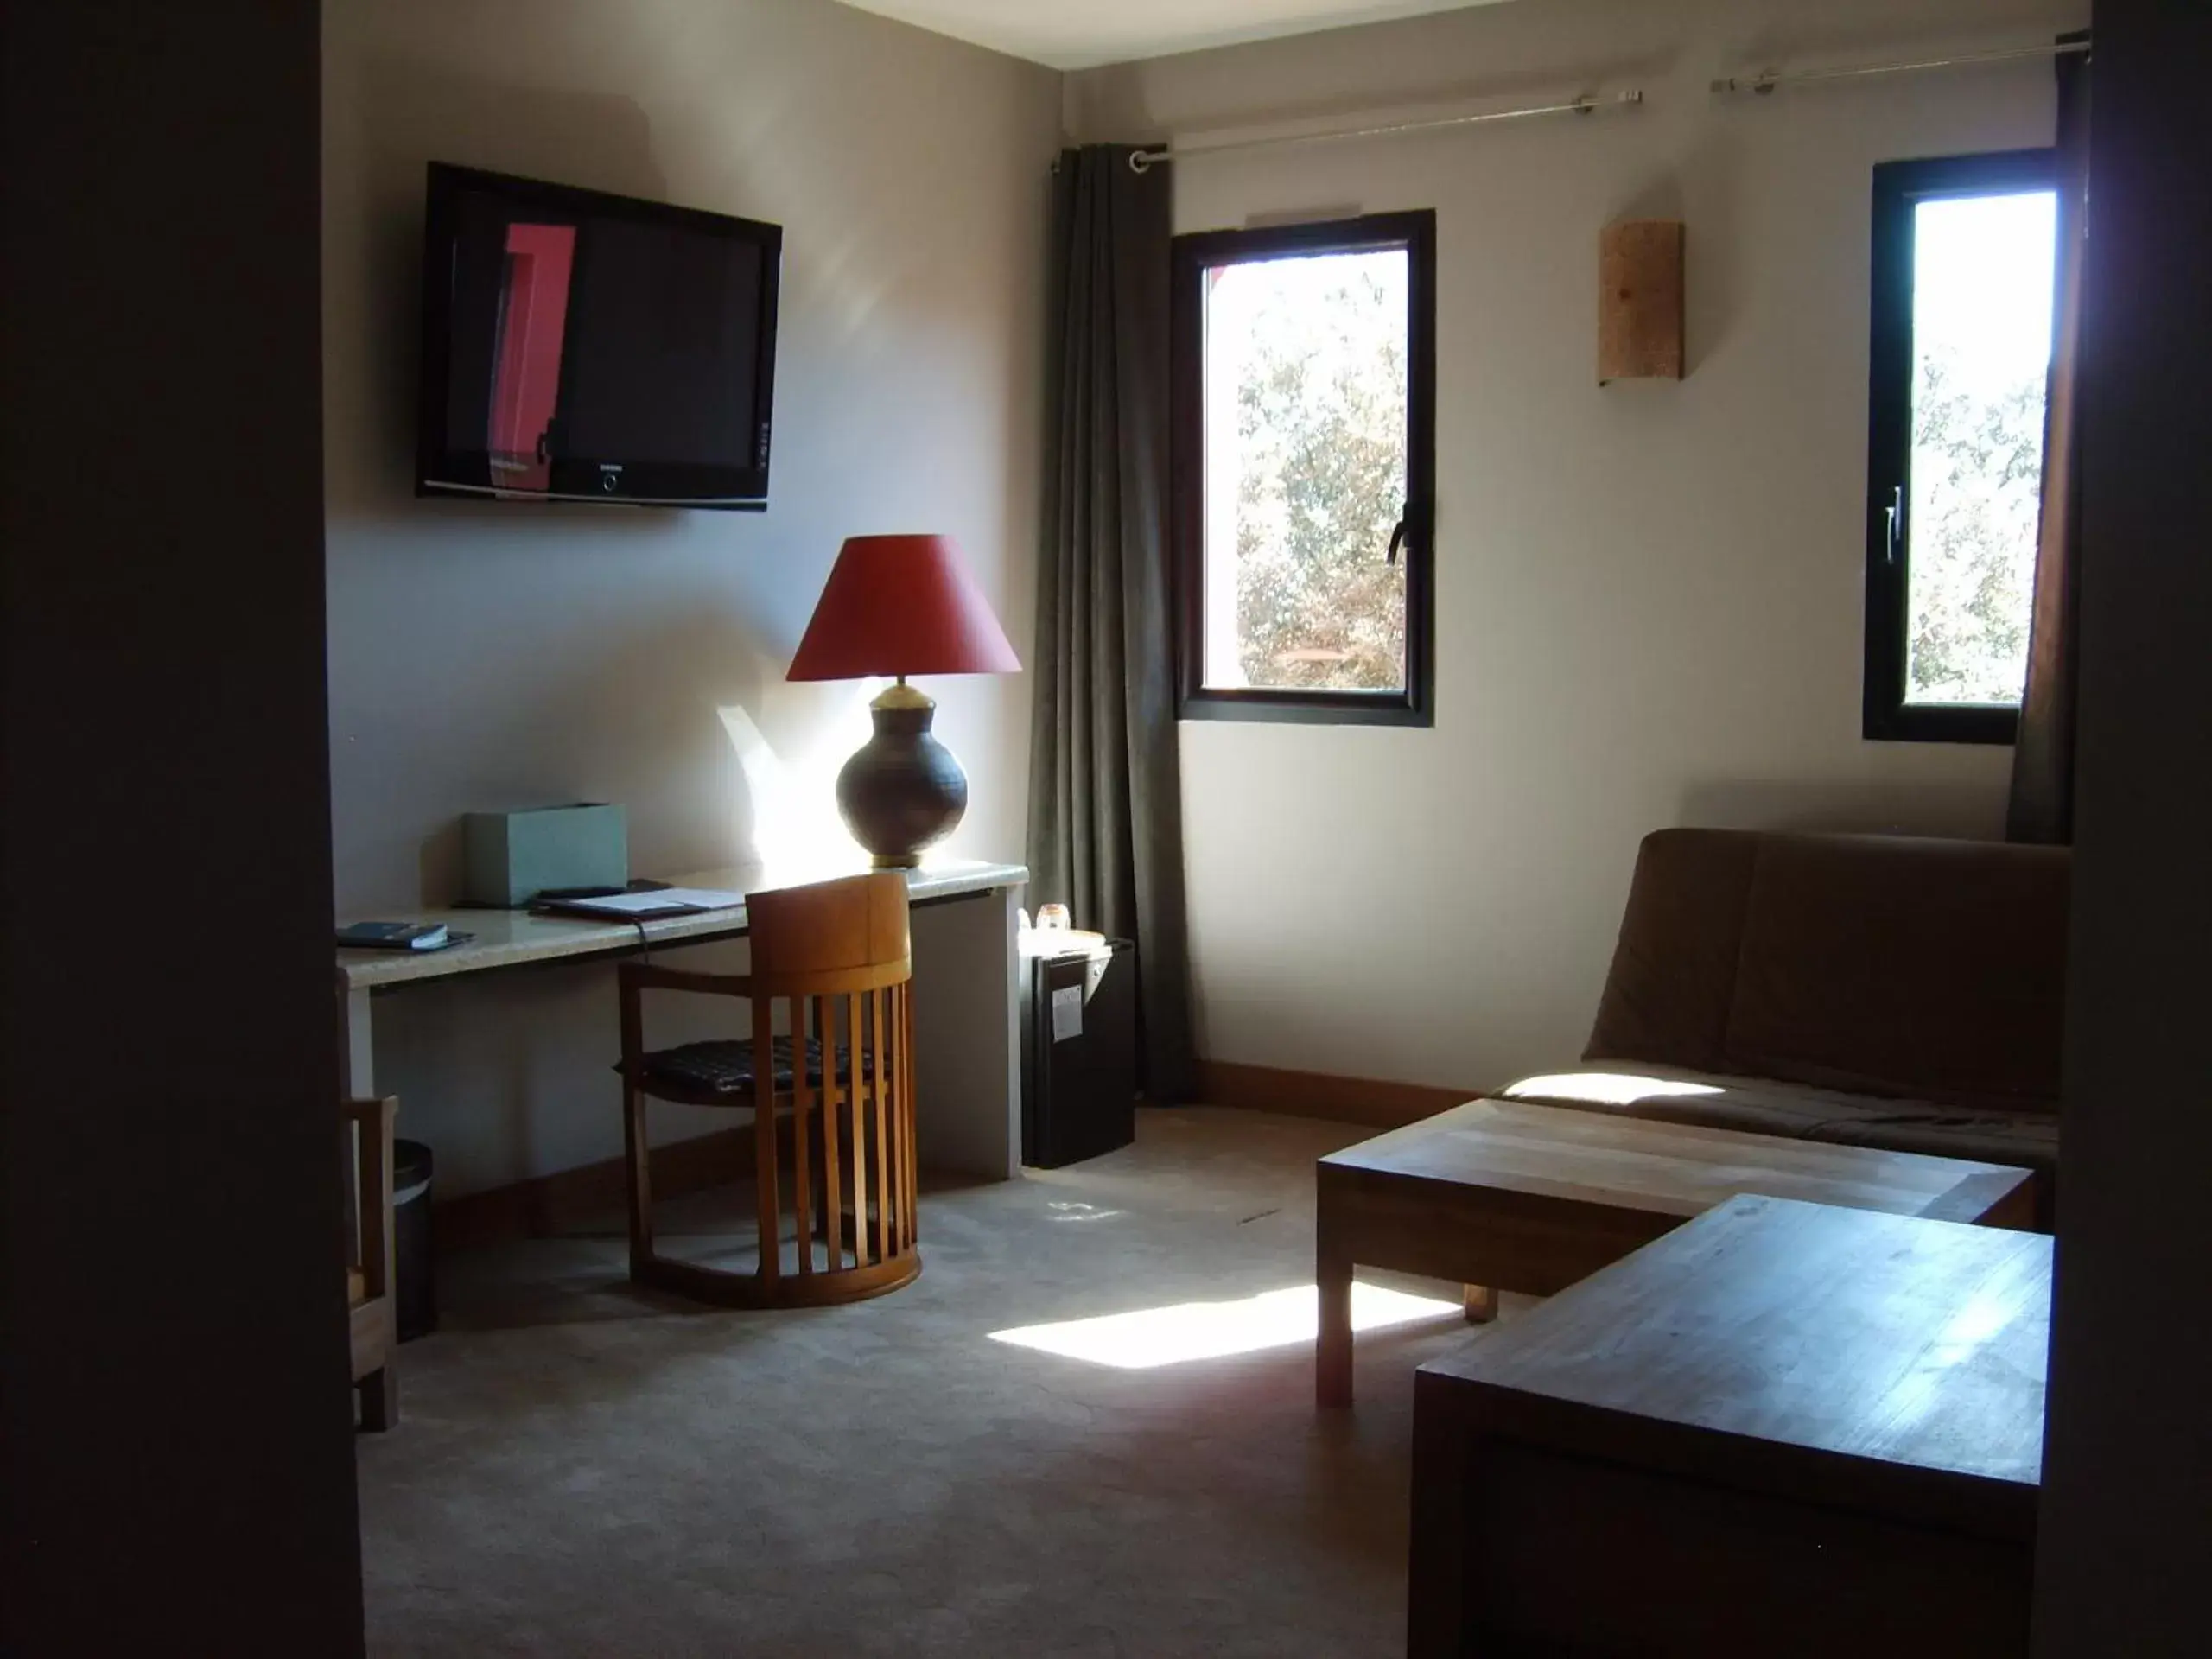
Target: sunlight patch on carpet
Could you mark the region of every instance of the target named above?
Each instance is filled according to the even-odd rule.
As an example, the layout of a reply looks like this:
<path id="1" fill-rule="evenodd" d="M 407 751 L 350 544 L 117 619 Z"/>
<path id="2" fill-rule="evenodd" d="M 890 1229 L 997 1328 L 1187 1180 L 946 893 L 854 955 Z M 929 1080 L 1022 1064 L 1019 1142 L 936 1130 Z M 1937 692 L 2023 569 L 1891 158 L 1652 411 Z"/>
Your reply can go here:
<path id="1" fill-rule="evenodd" d="M 1120 1217 L 1126 1212 L 1117 1209 L 1101 1209 L 1086 1203 L 1073 1201 L 1055 1201 L 1046 1204 L 1047 1218 L 1056 1222 L 1089 1223 L 1108 1220 Z"/>
<path id="2" fill-rule="evenodd" d="M 1138 1370 L 1313 1342 L 1318 1329 L 1318 1294 L 1307 1284 L 1265 1293 L 1239 1300 L 1186 1303 L 1079 1319 L 1012 1328 L 988 1333 L 993 1341 L 1122 1369 Z M 1352 1323 L 1356 1332 L 1462 1315 L 1462 1305 L 1355 1281 L 1352 1292 Z"/>

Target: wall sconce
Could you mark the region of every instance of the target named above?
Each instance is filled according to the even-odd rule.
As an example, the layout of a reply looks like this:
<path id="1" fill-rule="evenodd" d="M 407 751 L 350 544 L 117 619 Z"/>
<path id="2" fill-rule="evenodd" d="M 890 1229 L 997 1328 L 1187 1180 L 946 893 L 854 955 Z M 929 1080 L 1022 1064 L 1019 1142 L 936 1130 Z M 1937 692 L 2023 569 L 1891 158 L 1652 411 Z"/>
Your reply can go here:
<path id="1" fill-rule="evenodd" d="M 1684 372 L 1684 224 L 1672 219 L 1632 219 L 1609 225 L 1600 233 L 1599 380 L 1601 386 L 1616 379 L 1642 378 L 1682 378 Z"/>

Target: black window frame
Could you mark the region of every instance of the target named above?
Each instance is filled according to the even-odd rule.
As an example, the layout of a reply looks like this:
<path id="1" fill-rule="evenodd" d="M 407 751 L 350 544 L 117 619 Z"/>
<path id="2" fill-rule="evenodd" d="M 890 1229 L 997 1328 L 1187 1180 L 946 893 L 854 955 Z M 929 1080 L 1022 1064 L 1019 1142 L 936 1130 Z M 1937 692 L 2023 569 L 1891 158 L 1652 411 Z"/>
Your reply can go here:
<path id="1" fill-rule="evenodd" d="M 1181 718 L 1417 727 L 1433 726 L 1433 583 L 1435 332 L 1435 212 L 1421 209 L 1277 226 L 1189 233 L 1173 238 L 1171 264 L 1171 523 L 1177 623 L 1179 715 Z M 1408 258 L 1406 492 L 1401 556 L 1406 562 L 1407 644 L 1406 685 L 1396 691 L 1207 687 L 1204 683 L 1204 306 L 1205 270 L 1223 264 L 1403 248 Z"/>
<path id="2" fill-rule="evenodd" d="M 2058 189 L 2056 151 L 2040 148 L 1885 162 L 1873 168 L 1863 735 L 1867 740 L 2011 745 L 2017 738 L 2020 712 L 2015 705 L 1941 705 L 1907 703 L 1910 524 L 1904 522 L 1904 508 L 1911 499 L 1912 400 L 1914 378 L 1915 208 L 1923 200 Z"/>

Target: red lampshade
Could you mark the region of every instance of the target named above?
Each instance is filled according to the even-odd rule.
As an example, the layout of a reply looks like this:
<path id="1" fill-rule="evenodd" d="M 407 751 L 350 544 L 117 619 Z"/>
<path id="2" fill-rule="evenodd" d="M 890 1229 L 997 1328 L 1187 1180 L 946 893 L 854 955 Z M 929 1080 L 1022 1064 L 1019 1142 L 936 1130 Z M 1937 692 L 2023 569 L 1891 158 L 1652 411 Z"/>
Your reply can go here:
<path id="1" fill-rule="evenodd" d="M 988 604 L 963 566 L 951 541 L 939 535 L 907 534 L 855 537 L 845 541 L 786 675 L 791 681 L 836 680 L 866 677 L 1019 671 L 1020 664 Z"/>

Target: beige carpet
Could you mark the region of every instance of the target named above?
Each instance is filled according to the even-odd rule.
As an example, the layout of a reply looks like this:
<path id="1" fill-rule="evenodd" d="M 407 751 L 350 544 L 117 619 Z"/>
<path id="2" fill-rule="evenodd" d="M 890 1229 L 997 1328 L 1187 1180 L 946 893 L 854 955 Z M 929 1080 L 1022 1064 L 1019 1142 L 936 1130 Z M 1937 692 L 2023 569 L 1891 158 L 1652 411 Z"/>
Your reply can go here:
<path id="1" fill-rule="evenodd" d="M 1361 1335 L 1356 1412 L 1316 1414 L 1309 1344 L 1132 1370 L 993 1342 L 990 1332 L 1193 1301 L 1230 1301 L 1311 1281 L 1313 1159 L 1367 1132 L 1308 1120 L 1199 1109 L 1143 1113 L 1136 1146 L 1071 1170 L 925 1197 L 922 1277 L 900 1293 L 849 1308 L 780 1313 L 705 1312 L 627 1288 L 619 1217 L 590 1235 L 482 1251 L 443 1263 L 444 1328 L 402 1350 L 402 1425 L 359 1442 L 370 1643 L 376 1653 L 1097 1656 L 1383 1656 L 1402 1651 L 1411 1380 L 1419 1362 L 1474 1335 L 1453 1317 Z M 710 1234 L 731 1217 L 695 1200 L 664 1211 L 662 1225 Z"/>

